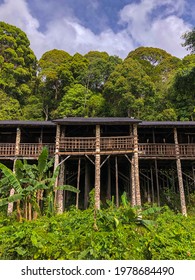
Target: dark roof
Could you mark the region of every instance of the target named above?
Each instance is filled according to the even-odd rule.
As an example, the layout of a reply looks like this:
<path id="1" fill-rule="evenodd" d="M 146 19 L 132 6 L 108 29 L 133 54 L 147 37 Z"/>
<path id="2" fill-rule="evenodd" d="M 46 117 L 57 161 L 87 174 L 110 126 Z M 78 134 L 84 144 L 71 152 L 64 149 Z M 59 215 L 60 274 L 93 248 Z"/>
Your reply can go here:
<path id="1" fill-rule="evenodd" d="M 139 125 L 139 127 L 192 127 L 194 126 L 195 128 L 195 121 L 142 121 Z"/>
<path id="2" fill-rule="evenodd" d="M 142 121 L 136 119 L 125 117 L 107 117 L 109 118 L 103 117 L 92 118 L 76 117 L 68 117 L 66 118 L 53 120 L 53 122 L 58 124 L 75 125 L 94 125 L 98 124 L 113 125 L 127 125 L 131 123 L 138 123 Z"/>
<path id="3" fill-rule="evenodd" d="M 1 127 L 4 126 L 16 127 L 29 126 L 34 126 L 32 127 L 41 126 L 48 126 L 46 127 L 51 126 L 56 126 L 53 122 L 49 121 L 30 121 L 26 120 L 28 121 L 14 120 L 0 120 L 0 125 Z"/>

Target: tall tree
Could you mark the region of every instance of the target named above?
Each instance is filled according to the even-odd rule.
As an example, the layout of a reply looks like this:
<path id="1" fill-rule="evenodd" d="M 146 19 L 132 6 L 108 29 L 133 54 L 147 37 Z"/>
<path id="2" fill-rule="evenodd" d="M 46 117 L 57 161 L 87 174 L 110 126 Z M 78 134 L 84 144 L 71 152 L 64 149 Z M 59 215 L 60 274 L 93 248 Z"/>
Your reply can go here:
<path id="1" fill-rule="evenodd" d="M 107 111 L 108 115 L 117 116 L 130 116 L 145 119 L 154 117 L 154 112 L 155 94 L 155 87 L 150 78 L 143 69 L 141 64 L 137 61 L 132 59 L 133 58 L 128 58 L 121 64 L 117 66 L 108 79 L 105 85 L 104 90 L 104 95 L 107 102 Z"/>
<path id="2" fill-rule="evenodd" d="M 56 110 L 63 96 L 72 84 L 74 82 L 74 78 L 71 71 L 69 69 L 70 65 L 69 64 L 71 60 L 71 56 L 65 51 L 59 50 L 54 49 L 54 50 L 49 51 L 44 54 L 39 61 L 38 66 L 38 84 L 39 82 L 38 88 L 39 96 L 42 102 L 43 106 L 43 110 L 45 115 L 45 120 L 51 117 L 53 111 Z"/>
<path id="3" fill-rule="evenodd" d="M 30 43 L 26 35 L 23 31 L 16 27 L 12 25 L 7 24 L 3 22 L 0 22 L 0 83 L 0 87 L 5 93 L 19 101 L 21 105 L 25 105 L 25 100 L 33 91 L 34 87 L 34 83 L 36 76 L 36 58 L 33 52 L 30 48 Z"/>
<path id="4" fill-rule="evenodd" d="M 192 30 L 187 32 L 182 35 L 182 40 L 183 38 L 184 42 L 182 45 L 184 47 L 192 53 L 195 53 L 195 26 Z"/>

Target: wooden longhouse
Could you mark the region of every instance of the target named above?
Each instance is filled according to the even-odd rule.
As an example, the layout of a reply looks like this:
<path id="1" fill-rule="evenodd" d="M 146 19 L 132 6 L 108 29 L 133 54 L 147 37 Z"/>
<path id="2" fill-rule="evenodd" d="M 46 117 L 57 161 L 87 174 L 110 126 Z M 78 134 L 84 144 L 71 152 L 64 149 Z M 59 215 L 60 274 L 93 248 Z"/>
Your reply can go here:
<path id="1" fill-rule="evenodd" d="M 48 147 L 50 156 L 55 158 L 54 168 L 59 164 L 61 168 L 59 178 L 60 184 L 70 184 L 81 190 L 76 196 L 59 190 L 57 199 L 60 213 L 66 206 L 74 203 L 78 208 L 87 208 L 89 200 L 89 191 L 95 187 L 95 208 L 100 209 L 100 200 L 104 203 L 107 199 L 111 199 L 114 195 L 116 206 L 120 204 L 120 196 L 125 190 L 133 205 L 140 205 L 145 203 L 169 204 L 169 190 L 179 196 L 181 203 L 181 211 L 186 216 L 186 206 L 190 193 L 194 192 L 195 184 L 195 122 L 150 122 L 142 121 L 131 118 L 74 118 L 70 117 L 51 121 L 0 121 L 0 161 L 12 169 L 17 158 L 36 161 L 44 145 Z"/>

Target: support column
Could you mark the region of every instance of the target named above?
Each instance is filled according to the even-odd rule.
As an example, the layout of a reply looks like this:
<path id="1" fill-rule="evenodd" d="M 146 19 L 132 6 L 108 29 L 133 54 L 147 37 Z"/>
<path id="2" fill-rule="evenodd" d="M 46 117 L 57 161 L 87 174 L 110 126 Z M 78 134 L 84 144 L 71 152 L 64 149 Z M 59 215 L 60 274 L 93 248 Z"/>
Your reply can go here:
<path id="1" fill-rule="evenodd" d="M 95 163 L 95 209 L 98 210 L 100 209 L 100 165 L 101 161 L 100 150 L 100 125 L 96 125 L 96 146 Z"/>
<path id="2" fill-rule="evenodd" d="M 137 124 L 134 124 L 133 127 L 134 144 L 134 162 L 135 182 L 135 188 L 136 204 L 137 206 L 141 206 L 141 198 L 140 189 L 139 172 L 139 166 L 138 149 L 138 139 L 137 128 Z"/>
<path id="3" fill-rule="evenodd" d="M 61 125 L 57 124 L 56 129 L 56 134 L 55 149 L 54 167 L 54 173 L 56 169 L 59 164 L 59 153 L 60 137 L 60 126 Z M 57 192 L 55 189 L 55 195 L 54 206 L 57 206 L 58 209 L 58 204 L 60 204 L 60 201 L 57 201 Z M 55 182 L 54 189 L 58 186 L 58 177 L 57 177 Z M 57 211 L 58 213 L 58 210 Z"/>
<path id="4" fill-rule="evenodd" d="M 177 132 L 177 128 L 174 128 L 174 137 L 175 147 L 176 159 L 177 171 L 178 177 L 179 189 L 180 195 L 181 207 L 181 211 L 184 216 L 187 216 L 187 211 L 186 207 L 185 196 L 183 182 L 183 178 L 181 166 L 180 154 L 179 150 L 178 137 Z"/>
<path id="5" fill-rule="evenodd" d="M 16 135 L 15 150 L 15 158 L 13 164 L 13 171 L 15 174 L 15 165 L 17 158 L 17 157 L 19 154 L 20 145 L 21 137 L 21 129 L 18 127 L 16 131 Z M 8 203 L 8 205 L 7 214 L 10 215 L 13 211 L 13 202 L 12 202 Z M 15 192 L 14 188 L 13 187 L 10 191 L 10 196 L 13 196 Z"/>
<path id="6" fill-rule="evenodd" d="M 136 206 L 136 197 L 135 182 L 135 164 L 134 155 L 132 156 L 131 169 L 131 203 L 132 207 Z"/>
<path id="7" fill-rule="evenodd" d="M 87 209 L 88 205 L 89 194 L 90 186 L 90 177 L 89 166 L 89 162 L 88 164 L 87 160 L 85 160 L 85 184 L 84 199 L 84 209 Z"/>
<path id="8" fill-rule="evenodd" d="M 81 161 L 80 157 L 78 161 L 78 165 L 77 180 L 77 190 L 79 190 L 80 184 L 80 171 L 81 167 L 80 169 Z M 79 193 L 76 193 L 76 209 L 80 208 L 79 207 Z"/>
<path id="9" fill-rule="evenodd" d="M 117 155 L 115 158 L 115 171 L 116 185 L 116 207 L 119 207 L 119 199 L 118 184 L 118 164 Z"/>
<path id="10" fill-rule="evenodd" d="M 57 193 L 57 213 L 63 213 L 64 209 L 64 191 L 62 190 L 58 190 Z M 58 183 L 59 186 L 63 186 L 64 184 L 64 178 L 65 166 L 65 162 L 63 162 L 60 166 L 59 180 Z"/>
<path id="11" fill-rule="evenodd" d="M 107 166 L 108 173 L 107 176 L 107 191 L 106 198 L 109 200 L 111 200 L 111 170 L 110 159 L 108 159 Z"/>

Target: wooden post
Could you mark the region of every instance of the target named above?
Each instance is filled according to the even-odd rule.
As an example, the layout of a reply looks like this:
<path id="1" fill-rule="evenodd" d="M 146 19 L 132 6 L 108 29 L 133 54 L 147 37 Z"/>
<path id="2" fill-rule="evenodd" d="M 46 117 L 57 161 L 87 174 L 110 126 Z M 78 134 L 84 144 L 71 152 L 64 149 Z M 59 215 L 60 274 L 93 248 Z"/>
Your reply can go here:
<path id="1" fill-rule="evenodd" d="M 111 200 L 111 172 L 110 159 L 108 159 L 107 166 L 108 173 L 107 176 L 107 191 L 106 198 L 109 200 Z"/>
<path id="2" fill-rule="evenodd" d="M 155 158 L 155 172 L 156 180 L 157 194 L 157 205 L 160 206 L 160 198 L 159 185 L 159 181 L 158 170 L 157 161 Z"/>
<path id="3" fill-rule="evenodd" d="M 155 159 L 155 171 L 156 181 L 157 195 L 157 205 L 160 206 L 160 196 L 159 183 L 158 168 L 157 163 L 157 159 Z M 155 134 L 153 129 L 153 143 L 157 142 L 156 141 L 155 138 Z"/>
<path id="4" fill-rule="evenodd" d="M 85 160 L 85 184 L 84 199 L 84 208 L 85 210 L 88 206 L 89 193 L 90 187 L 90 181 L 89 166 L 89 162 L 88 164 L 87 160 Z"/>
<path id="5" fill-rule="evenodd" d="M 79 157 L 78 164 L 77 181 L 77 190 L 79 190 L 80 182 L 80 170 L 81 160 Z M 76 193 L 76 209 L 78 209 L 79 205 L 79 193 Z"/>
<path id="6" fill-rule="evenodd" d="M 139 166 L 138 149 L 138 139 L 137 128 L 137 124 L 133 124 L 133 128 L 134 144 L 134 164 L 135 184 L 136 204 L 137 206 L 141 206 L 141 198 L 140 189 L 139 172 Z"/>
<path id="7" fill-rule="evenodd" d="M 57 193 L 57 213 L 60 214 L 64 212 L 64 191 L 62 190 L 58 190 Z M 64 185 L 64 178 L 65 166 L 65 162 L 63 162 L 60 166 L 59 180 L 58 185 L 60 186 Z"/>
<path id="8" fill-rule="evenodd" d="M 174 128 L 174 137 L 175 147 L 176 159 L 177 171 L 178 177 L 179 189 L 180 195 L 181 207 L 181 211 L 184 216 L 187 216 L 187 212 L 185 198 L 184 188 L 183 183 L 183 179 L 181 165 L 180 154 L 178 141 L 177 128 Z"/>
<path id="9" fill-rule="evenodd" d="M 118 209 L 119 205 L 119 199 L 118 184 L 118 165 L 117 156 L 115 156 L 115 171 L 116 185 L 116 206 Z"/>
<path id="10" fill-rule="evenodd" d="M 150 168 L 151 179 L 151 183 L 152 197 L 152 206 L 154 203 L 154 185 L 153 178 L 153 174 L 152 165 Z"/>
<path id="11" fill-rule="evenodd" d="M 57 124 L 56 129 L 56 134 L 55 149 L 54 167 L 54 173 L 59 163 L 59 154 L 60 138 L 60 126 L 61 125 Z M 57 191 L 55 189 L 55 196 L 54 203 L 54 207 L 55 207 L 59 208 L 58 207 L 57 205 L 60 204 L 61 203 L 57 201 Z M 54 190 L 57 186 L 58 184 L 58 178 L 57 176 L 56 181 L 54 186 Z"/>
<path id="12" fill-rule="evenodd" d="M 131 205 L 133 208 L 136 204 L 136 197 L 135 182 L 135 168 L 134 159 L 134 155 L 132 156 L 131 169 Z"/>
<path id="13" fill-rule="evenodd" d="M 96 146 L 95 163 L 95 209 L 98 210 L 100 209 L 100 165 L 101 161 L 100 150 L 100 125 L 96 125 Z"/>
<path id="14" fill-rule="evenodd" d="M 18 127 L 16 131 L 16 135 L 15 150 L 15 158 L 13 164 L 13 171 L 15 174 L 15 165 L 17 158 L 17 157 L 19 154 L 20 145 L 21 137 L 21 129 Z M 13 204 L 14 206 L 13 202 L 12 202 L 8 203 L 8 205 L 7 214 L 10 215 L 13 211 Z M 13 196 L 15 192 L 15 191 L 13 187 L 10 191 L 10 196 Z"/>

